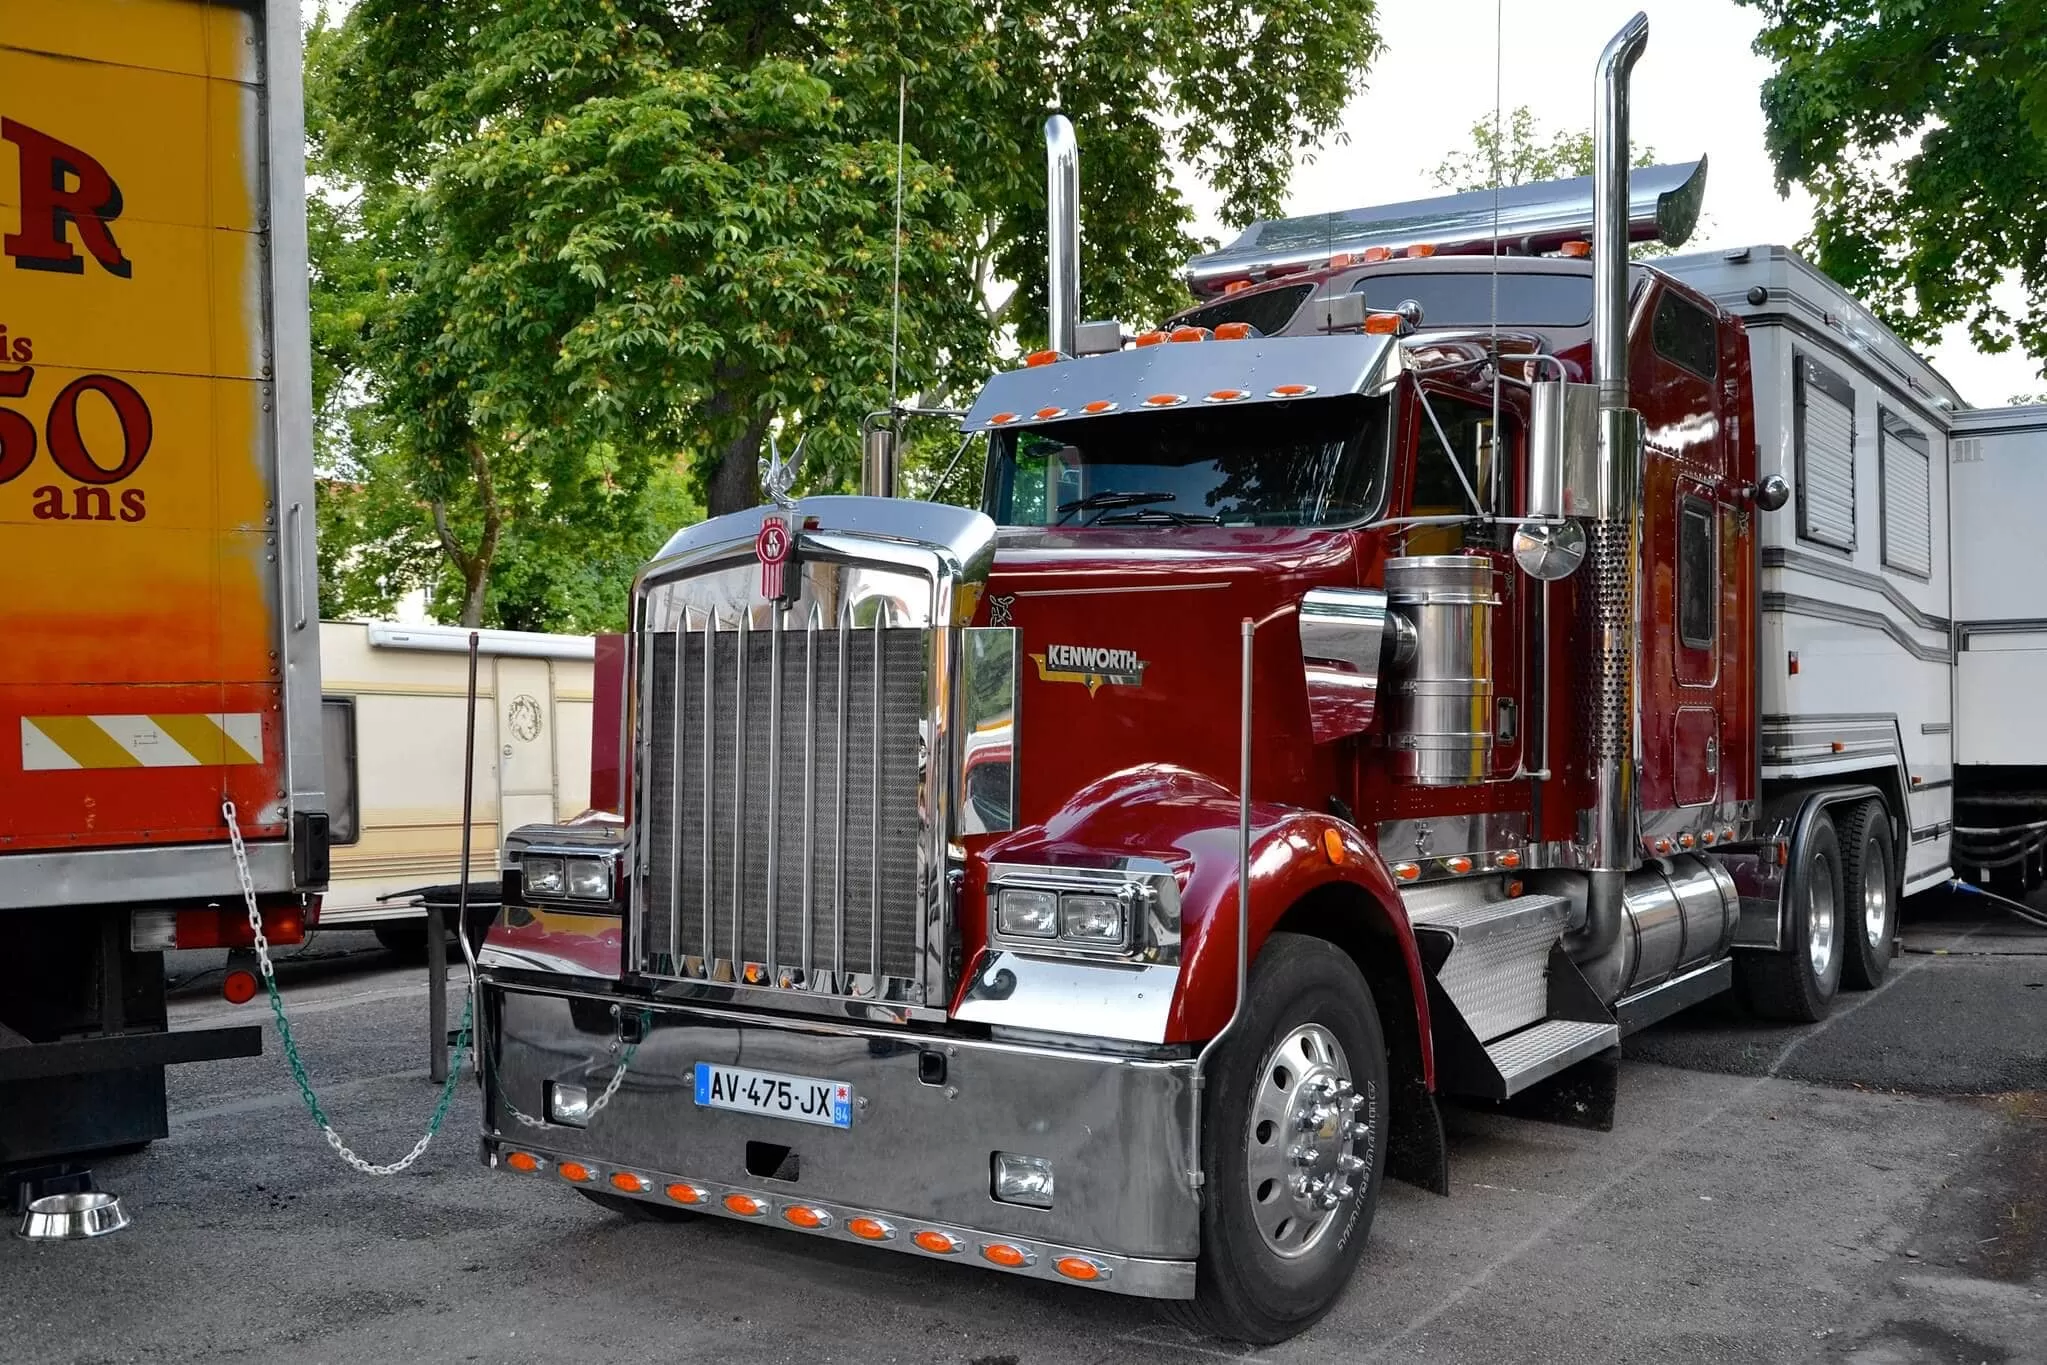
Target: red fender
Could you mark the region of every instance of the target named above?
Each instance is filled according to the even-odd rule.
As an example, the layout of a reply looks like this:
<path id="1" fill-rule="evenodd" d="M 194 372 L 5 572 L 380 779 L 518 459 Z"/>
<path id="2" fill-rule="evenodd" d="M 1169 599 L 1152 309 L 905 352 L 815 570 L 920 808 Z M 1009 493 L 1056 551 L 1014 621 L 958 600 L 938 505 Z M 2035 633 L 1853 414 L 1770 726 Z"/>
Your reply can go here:
<path id="1" fill-rule="evenodd" d="M 1044 825 L 995 838 L 978 850 L 961 903 L 984 907 L 986 862 L 1088 865 L 1109 857 L 1151 857 L 1174 869 L 1182 890 L 1182 968 L 1166 1040 L 1190 1044 L 1215 1036 L 1231 1013 L 1235 995 L 1239 805 L 1235 792 L 1195 771 L 1150 764 L 1105 777 L 1081 790 Z M 1253 802 L 1249 955 L 1253 959 L 1282 916 L 1306 896 L 1333 883 L 1355 887 L 1375 907 L 1402 955 L 1415 1008 L 1423 1083 L 1433 1091 L 1434 1075 L 1425 975 L 1411 926 L 1391 875 L 1375 849 L 1353 825 L 1332 815 Z M 984 945 L 985 912 L 962 924 L 971 957 Z M 1329 835 L 1341 850 L 1341 862 L 1330 856 Z"/>

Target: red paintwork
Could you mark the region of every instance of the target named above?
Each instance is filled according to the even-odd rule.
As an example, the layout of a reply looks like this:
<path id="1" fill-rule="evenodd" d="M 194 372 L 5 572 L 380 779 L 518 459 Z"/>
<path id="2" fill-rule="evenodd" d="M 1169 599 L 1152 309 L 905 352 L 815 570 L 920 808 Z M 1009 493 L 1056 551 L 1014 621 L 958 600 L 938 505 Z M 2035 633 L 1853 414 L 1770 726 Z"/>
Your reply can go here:
<path id="1" fill-rule="evenodd" d="M 1380 821 L 1479 812 L 1531 812 L 1533 782 L 1509 780 L 1523 759 L 1520 740 L 1495 746 L 1493 783 L 1463 788 L 1420 788 L 1395 778 L 1377 734 L 1315 743 L 1294 609 L 1309 587 L 1382 585 L 1384 558 L 1403 552 L 1398 532 L 1189 526 L 1003 530 L 986 597 L 1005 601 L 1025 655 L 1017 710 L 1019 827 L 1013 834 L 972 840 L 960 927 L 970 965 L 985 948 L 985 858 L 1068 862 L 1140 853 L 1174 866 L 1183 886 L 1183 971 L 1168 1038 L 1196 1042 L 1222 1025 L 1234 990 L 1240 622 L 1256 620 L 1252 797 L 1254 802 L 1252 949 L 1302 896 L 1333 881 L 1351 884 L 1373 899 L 1395 931 L 1420 1003 L 1427 1000 L 1401 899 L 1371 839 Z M 1646 324 L 1632 339 L 1631 394 L 1651 436 L 1644 485 L 1641 793 L 1645 811 L 1675 805 L 1673 751 L 1678 706 L 1710 705 L 1717 714 L 1722 798 L 1754 797 L 1753 514 L 1742 493 L 1755 477 L 1754 421 L 1745 342 L 1737 322 L 1682 286 L 1652 274 L 1646 288 L 1678 290 L 1715 313 L 1723 332 L 1720 383 L 1710 385 L 1654 354 Z M 1549 587 L 1552 630 L 1547 662 L 1550 781 L 1543 783 L 1536 839 L 1571 840 L 1592 792 L 1577 732 L 1575 582 Z M 1687 658 L 1676 640 L 1674 589 L 1677 501 L 1681 484 L 1720 503 L 1724 581 L 1716 658 Z M 1523 655 L 1535 637 L 1545 588 L 1520 574 L 1507 554 L 1492 551 L 1502 603 L 1495 616 L 1496 694 L 1523 702 L 1522 737 L 1534 730 Z M 1032 657 L 1057 644 L 1132 649 L 1146 663 L 1141 686 L 1045 680 Z M 1408 511 L 1423 424 L 1406 380 L 1388 514 Z M 1515 472 L 1524 469 L 1525 392 L 1507 384 L 1500 395 Z M 1494 394 L 1468 372 L 1426 380 L 1433 395 L 1490 408 Z M 1550 335 L 1571 379 L 1589 380 L 1589 328 Z M 1321 851 L 1320 830 L 1334 825 L 1361 855 L 1337 866 Z M 1356 815 L 1355 826 L 1330 814 L 1338 801 Z"/>
<path id="2" fill-rule="evenodd" d="M 593 680 L 590 805 L 593 810 L 623 813 L 624 789 L 621 756 L 627 650 L 627 637 L 616 632 L 596 635 Z"/>

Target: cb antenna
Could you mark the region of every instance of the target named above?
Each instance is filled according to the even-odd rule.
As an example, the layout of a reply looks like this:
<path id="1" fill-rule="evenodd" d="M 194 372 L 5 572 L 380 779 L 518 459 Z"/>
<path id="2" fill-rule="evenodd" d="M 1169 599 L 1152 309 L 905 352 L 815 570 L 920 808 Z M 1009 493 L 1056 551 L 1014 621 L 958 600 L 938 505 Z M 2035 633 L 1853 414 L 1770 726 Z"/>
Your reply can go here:
<path id="1" fill-rule="evenodd" d="M 900 275 L 902 240 L 906 103 L 907 79 L 906 72 L 899 72 L 898 130 L 895 202 L 895 229 L 893 247 L 892 321 L 891 338 L 889 405 L 892 417 L 898 406 L 898 386 L 901 298 Z"/>
<path id="2" fill-rule="evenodd" d="M 1484 509 L 1489 516 L 1495 514 L 1503 481 L 1501 422 L 1501 369 L 1499 302 L 1501 160 L 1503 88 L 1503 0 L 1495 0 L 1495 98 L 1491 171 L 1492 193 L 1490 340 L 1492 378 L 1488 496 L 1495 505 Z"/>

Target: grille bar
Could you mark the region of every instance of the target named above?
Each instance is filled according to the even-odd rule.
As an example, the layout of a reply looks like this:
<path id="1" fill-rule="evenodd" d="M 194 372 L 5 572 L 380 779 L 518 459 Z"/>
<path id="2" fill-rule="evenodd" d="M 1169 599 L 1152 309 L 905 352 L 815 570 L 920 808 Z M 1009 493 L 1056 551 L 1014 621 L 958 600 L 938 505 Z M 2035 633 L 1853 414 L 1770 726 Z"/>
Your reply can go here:
<path id="1" fill-rule="evenodd" d="M 937 640 L 929 629 L 897 625 L 883 598 L 858 611 L 842 601 L 829 628 L 819 607 L 806 605 L 800 626 L 776 606 L 767 617 L 686 611 L 673 627 L 643 633 L 642 806 L 634 817 L 645 866 L 637 946 L 641 972 L 650 976 L 930 1006 L 937 1003 L 925 953 L 929 941 L 924 750 L 929 673 Z"/>

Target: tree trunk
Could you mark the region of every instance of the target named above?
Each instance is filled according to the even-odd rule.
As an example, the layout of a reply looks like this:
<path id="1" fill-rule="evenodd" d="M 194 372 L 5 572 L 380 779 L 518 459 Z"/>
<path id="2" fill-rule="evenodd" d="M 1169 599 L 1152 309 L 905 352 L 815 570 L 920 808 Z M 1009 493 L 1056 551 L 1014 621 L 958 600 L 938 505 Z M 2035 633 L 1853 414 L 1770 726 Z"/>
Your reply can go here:
<path id="1" fill-rule="evenodd" d="M 476 495 L 484 518 L 483 533 L 475 550 L 467 550 L 454 534 L 448 520 L 445 503 L 437 500 L 430 505 L 437 535 L 444 552 L 463 577 L 465 590 L 464 603 L 459 624 L 471 628 L 482 627 L 489 577 L 501 536 L 504 513 L 495 495 L 494 481 L 488 458 L 480 443 L 472 439 L 467 444 L 466 452 L 475 480 Z"/>
<path id="2" fill-rule="evenodd" d="M 707 484 L 708 514 L 713 517 L 754 507 L 761 502 L 758 467 L 760 452 L 769 424 L 768 416 L 760 415 L 752 419 L 741 433 L 723 448 L 718 465 Z"/>

